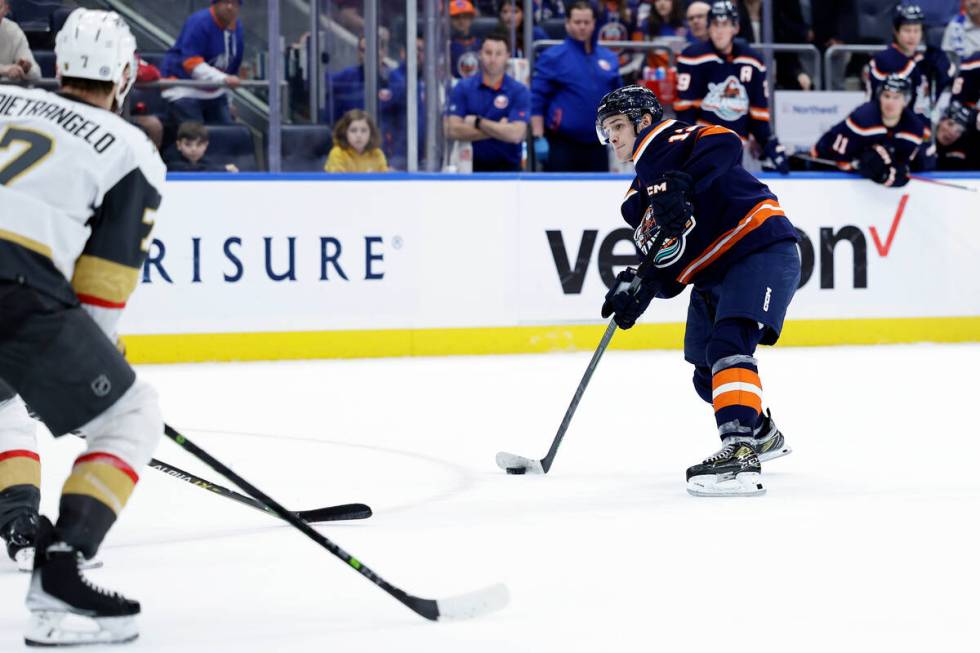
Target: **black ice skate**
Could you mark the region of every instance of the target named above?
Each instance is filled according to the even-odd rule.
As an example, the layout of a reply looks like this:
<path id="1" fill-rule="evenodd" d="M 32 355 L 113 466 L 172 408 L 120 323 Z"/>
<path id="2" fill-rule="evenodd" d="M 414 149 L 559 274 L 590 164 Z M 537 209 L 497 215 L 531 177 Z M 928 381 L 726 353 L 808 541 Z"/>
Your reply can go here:
<path id="1" fill-rule="evenodd" d="M 687 489 L 690 494 L 697 496 L 752 496 L 764 494 L 766 490 L 761 481 L 761 467 L 759 459 L 751 443 L 747 442 L 740 438 L 725 438 L 723 448 L 699 464 L 687 469 Z"/>
<path id="2" fill-rule="evenodd" d="M 16 563 L 21 571 L 31 571 L 33 567 L 34 551 L 34 544 L 37 533 L 39 521 L 37 513 L 28 513 L 19 515 L 5 526 L 0 534 L 6 544 L 7 553 L 11 560 Z"/>
<path id="3" fill-rule="evenodd" d="M 762 422 L 758 429 L 753 435 L 752 446 L 760 461 L 763 462 L 787 455 L 793 450 L 785 443 L 785 439 L 772 419 L 768 408 L 762 416 Z"/>
<path id="4" fill-rule="evenodd" d="M 80 557 L 75 548 L 60 540 L 49 520 L 41 516 L 36 543 L 37 553 L 26 604 L 31 613 L 31 622 L 24 642 L 30 646 L 67 646 L 89 644 L 121 643 L 133 640 L 138 636 L 135 617 L 140 611 L 139 603 L 93 585 L 80 571 Z"/>

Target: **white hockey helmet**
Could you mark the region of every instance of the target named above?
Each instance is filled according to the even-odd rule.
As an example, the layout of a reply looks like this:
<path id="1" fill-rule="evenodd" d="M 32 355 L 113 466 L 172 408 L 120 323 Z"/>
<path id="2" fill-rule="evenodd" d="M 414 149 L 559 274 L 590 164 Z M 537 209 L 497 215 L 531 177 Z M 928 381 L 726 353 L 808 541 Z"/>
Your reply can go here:
<path id="1" fill-rule="evenodd" d="M 58 76 L 111 82 L 117 85 L 115 98 L 120 108 L 136 79 L 137 67 L 135 54 L 136 42 L 125 20 L 114 12 L 79 8 L 71 13 L 56 38 L 55 50 Z"/>

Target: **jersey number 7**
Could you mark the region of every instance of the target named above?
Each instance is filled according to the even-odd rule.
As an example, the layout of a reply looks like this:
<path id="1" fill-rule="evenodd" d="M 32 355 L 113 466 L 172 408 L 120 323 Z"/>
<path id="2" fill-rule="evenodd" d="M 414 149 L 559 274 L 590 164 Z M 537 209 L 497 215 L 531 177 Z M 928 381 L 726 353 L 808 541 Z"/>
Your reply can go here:
<path id="1" fill-rule="evenodd" d="M 4 166 L 0 168 L 0 185 L 7 185 L 18 177 L 27 172 L 47 157 L 53 148 L 53 140 L 43 133 L 13 127 L 9 127 L 0 138 L 0 153 L 15 143 L 24 143 L 27 147 Z"/>

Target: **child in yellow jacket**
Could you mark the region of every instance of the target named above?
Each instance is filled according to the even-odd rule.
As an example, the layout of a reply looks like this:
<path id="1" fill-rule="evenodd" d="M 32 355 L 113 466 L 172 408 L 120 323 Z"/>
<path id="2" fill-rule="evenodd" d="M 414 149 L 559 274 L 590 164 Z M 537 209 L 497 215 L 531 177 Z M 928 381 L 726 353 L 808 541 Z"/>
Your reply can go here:
<path id="1" fill-rule="evenodd" d="M 381 137 L 379 129 L 367 113 L 357 108 L 344 114 L 334 127 L 333 134 L 334 145 L 330 151 L 324 168 L 325 172 L 386 172 L 388 168 L 386 158 L 380 147 Z"/>

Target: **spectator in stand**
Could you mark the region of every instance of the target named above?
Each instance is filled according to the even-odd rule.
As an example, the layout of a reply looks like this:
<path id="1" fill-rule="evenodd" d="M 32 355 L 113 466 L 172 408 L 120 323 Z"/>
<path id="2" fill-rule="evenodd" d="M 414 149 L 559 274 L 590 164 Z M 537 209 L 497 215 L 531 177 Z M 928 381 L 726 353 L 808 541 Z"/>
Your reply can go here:
<path id="1" fill-rule="evenodd" d="M 238 168 L 232 164 L 221 165 L 210 160 L 205 156 L 209 145 L 209 135 L 206 127 L 198 122 L 184 122 L 178 128 L 176 143 L 168 149 L 165 155 L 165 160 L 168 170 L 172 172 L 239 172 Z"/>
<path id="2" fill-rule="evenodd" d="M 944 33 L 942 43 L 942 49 L 946 51 L 953 51 L 961 58 L 969 57 L 973 53 L 980 51 L 980 0 L 963 0 L 963 11 L 948 24 Z"/>
<path id="3" fill-rule="evenodd" d="M 918 114 L 925 128 L 926 140 L 931 139 L 931 112 L 938 97 L 951 83 L 955 68 L 941 49 L 928 46 L 923 54 L 917 51 L 923 39 L 923 13 L 917 5 L 898 5 L 895 10 L 893 21 L 893 41 L 891 46 L 873 56 L 869 71 L 869 97 L 877 97 L 877 89 L 889 75 L 894 74 L 910 79 L 911 93 L 910 107 L 914 113 Z"/>
<path id="4" fill-rule="evenodd" d="M 497 13 L 499 21 L 494 31 L 498 31 L 507 35 L 510 54 L 516 58 L 524 58 L 523 19 L 524 17 L 522 3 L 509 0 L 497 0 Z M 532 28 L 533 40 L 543 40 L 549 38 L 543 29 L 535 24 Z M 511 33 L 515 36 L 516 42 L 510 43 Z"/>
<path id="5" fill-rule="evenodd" d="M 815 157 L 835 161 L 840 169 L 849 171 L 856 169 L 862 176 L 885 186 L 904 186 L 908 181 L 909 165 L 915 158 L 924 140 L 924 127 L 920 119 L 908 108 L 912 92 L 908 77 L 891 74 L 879 85 L 874 99 L 857 107 L 846 119 L 833 127 L 818 140 L 811 153 Z"/>
<path id="6" fill-rule="evenodd" d="M 643 18 L 638 21 L 636 29 L 633 34 L 633 40 L 648 41 L 665 38 L 683 38 L 688 39 L 689 33 L 684 23 L 682 4 L 684 0 L 655 0 L 651 5 L 645 4 L 640 6 L 648 8 L 643 13 Z M 648 50 L 643 58 L 646 67 L 653 69 L 666 68 L 670 65 L 669 54 L 659 50 Z"/>
<path id="7" fill-rule="evenodd" d="M 366 40 L 362 36 L 358 42 L 358 64 L 344 69 L 332 75 L 327 72 L 327 83 L 332 92 L 332 106 L 324 106 L 320 121 L 330 124 L 352 109 L 365 109 L 365 73 L 364 62 L 366 50 Z M 379 49 L 379 80 L 378 85 L 379 113 L 392 100 L 389 78 L 392 70 L 384 61 L 388 46 L 388 31 L 382 27 L 379 31 L 378 45 Z"/>
<path id="8" fill-rule="evenodd" d="M 408 93 L 407 72 L 407 57 L 403 49 L 400 65 L 390 73 L 390 101 L 378 103 L 382 119 L 381 135 L 382 139 L 382 146 L 387 155 L 390 167 L 394 169 L 407 169 L 407 97 Z M 425 132 L 425 106 L 426 90 L 422 74 L 424 59 L 424 39 L 416 38 L 416 55 L 419 74 L 417 101 L 418 128 L 417 135 L 419 146 L 418 152 L 420 160 L 424 154 Z"/>
<path id="9" fill-rule="evenodd" d="M 704 42 L 708 41 L 708 15 L 711 5 L 707 2 L 696 0 L 688 5 L 686 13 L 685 19 L 689 34 L 688 39 L 691 43 Z"/>
<path id="10" fill-rule="evenodd" d="M 144 103 L 133 101 L 131 105 L 131 114 L 130 121 L 144 131 L 157 148 L 161 151 L 164 135 L 164 127 L 159 117 L 150 113 Z M 155 66 L 146 62 L 137 53 L 137 83 L 146 83 L 161 80 L 160 70 Z"/>
<path id="11" fill-rule="evenodd" d="M 567 18 L 570 4 L 563 0 L 533 0 L 533 14 L 532 19 L 536 25 L 548 19 Z"/>
<path id="12" fill-rule="evenodd" d="M 594 6 L 585 0 L 575 0 L 568 8 L 565 26 L 568 36 L 562 44 L 543 51 L 536 60 L 532 82 L 532 127 L 535 138 L 535 152 L 539 159 L 544 159 L 547 171 L 604 172 L 609 171 L 609 157 L 605 146 L 597 142 L 595 134 L 595 115 L 599 102 L 605 94 L 622 86 L 616 54 L 598 44 Z"/>
<path id="13" fill-rule="evenodd" d="M 324 168 L 325 172 L 388 172 L 387 160 L 380 147 L 381 135 L 377 126 L 367 113 L 356 108 L 344 114 L 334 127 L 333 134 L 334 145 L 330 151 Z"/>
<path id="14" fill-rule="evenodd" d="M 454 88 L 451 93 L 445 132 L 448 138 L 473 142 L 473 172 L 515 172 L 521 169 L 521 145 L 526 135 L 530 112 L 530 95 L 527 87 L 505 74 L 509 57 L 508 38 L 503 32 L 493 32 L 484 39 L 479 55 L 481 75 L 461 80 Z"/>
<path id="15" fill-rule="evenodd" d="M 799 0 L 774 0 L 773 37 L 775 43 L 805 43 L 813 40 L 813 32 L 804 20 Z M 794 90 L 813 90 L 812 79 L 804 69 L 797 54 L 791 53 L 776 53 L 775 57 L 776 87 Z M 738 36 L 751 43 L 761 43 L 763 39 L 763 0 L 738 0 L 740 30 Z"/>
<path id="16" fill-rule="evenodd" d="M 480 41 L 470 33 L 472 24 L 476 14 L 476 10 L 470 0 L 449 0 L 449 13 L 452 33 L 450 43 L 450 66 L 452 75 L 457 78 L 468 77 L 477 73 L 479 65 L 476 53 L 480 48 Z"/>
<path id="17" fill-rule="evenodd" d="M 240 84 L 238 73 L 244 53 L 244 29 L 238 18 L 241 4 L 239 0 L 212 0 L 210 8 L 197 11 L 186 20 L 174 45 L 167 53 L 162 64 L 162 75 L 170 78 L 203 80 L 215 83 L 215 87 L 201 88 L 177 87 L 164 90 L 163 95 L 168 103 L 172 123 L 195 122 L 221 124 L 233 123 L 227 89 L 237 88 Z"/>
<path id="18" fill-rule="evenodd" d="M 6 0 L 0 0 L 0 80 L 20 81 L 25 80 L 38 80 L 41 76 L 40 68 L 34 58 L 23 30 L 17 24 L 6 17 L 9 12 L 9 6 Z"/>
<path id="19" fill-rule="evenodd" d="M 980 125 L 978 121 L 977 111 L 952 100 L 936 129 L 937 153 L 937 169 L 942 170 L 980 170 Z"/>
<path id="20" fill-rule="evenodd" d="M 652 7 L 642 24 L 638 25 L 639 31 L 649 39 L 661 37 L 676 37 L 689 38 L 689 32 L 684 23 L 684 15 L 683 0 L 654 0 Z M 704 5 L 705 27 L 706 23 L 707 12 L 710 6 L 705 3 L 696 3 Z"/>

